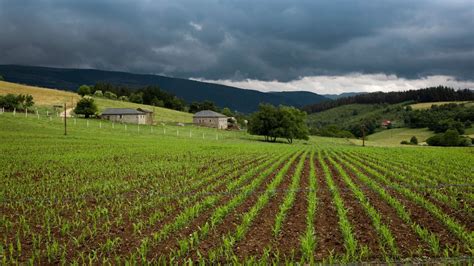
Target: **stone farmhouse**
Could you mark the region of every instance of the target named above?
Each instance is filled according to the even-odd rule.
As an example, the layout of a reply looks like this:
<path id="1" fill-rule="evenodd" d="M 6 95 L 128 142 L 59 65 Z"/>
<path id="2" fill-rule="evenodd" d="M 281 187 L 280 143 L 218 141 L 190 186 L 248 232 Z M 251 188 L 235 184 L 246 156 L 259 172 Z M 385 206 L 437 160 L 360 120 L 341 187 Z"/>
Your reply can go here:
<path id="1" fill-rule="evenodd" d="M 138 109 L 124 108 L 106 108 L 100 116 L 103 119 L 115 122 L 123 123 L 140 124 L 147 124 L 151 125 L 153 122 L 153 112 L 151 111 L 139 108 Z"/>
<path id="2" fill-rule="evenodd" d="M 228 117 L 222 114 L 209 110 L 204 110 L 194 114 L 193 119 L 193 123 L 196 125 L 202 126 L 211 127 L 219 129 L 227 129 L 228 125 Z"/>

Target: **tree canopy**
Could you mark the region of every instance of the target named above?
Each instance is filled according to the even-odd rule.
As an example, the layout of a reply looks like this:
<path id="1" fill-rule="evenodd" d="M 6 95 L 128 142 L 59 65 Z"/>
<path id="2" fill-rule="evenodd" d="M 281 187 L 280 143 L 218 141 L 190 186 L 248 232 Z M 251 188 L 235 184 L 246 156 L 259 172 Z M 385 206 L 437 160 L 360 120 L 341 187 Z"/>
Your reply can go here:
<path id="1" fill-rule="evenodd" d="M 25 94 L 18 94 L 20 95 L 12 94 L 8 94 L 3 96 L 0 95 L 0 108 L 4 108 L 7 110 L 14 110 L 21 111 L 29 108 L 33 106 L 34 105 L 33 96 L 31 95 Z"/>
<path id="2" fill-rule="evenodd" d="M 258 111 L 252 114 L 249 124 L 248 132 L 253 135 L 260 135 L 265 137 L 265 141 L 275 142 L 277 138 L 285 138 L 289 143 L 293 143 L 293 139 L 308 139 L 309 132 L 306 123 L 306 113 L 293 107 L 283 106 L 276 107 L 270 104 L 261 104 Z"/>
<path id="3" fill-rule="evenodd" d="M 89 118 L 90 116 L 95 115 L 98 111 L 98 109 L 95 103 L 93 98 L 89 97 L 83 97 L 83 98 L 79 100 L 74 110 L 74 113 L 79 114 L 81 114 L 85 116 L 85 118 Z"/>
<path id="4" fill-rule="evenodd" d="M 86 95 L 91 95 L 91 88 L 87 85 L 82 85 L 78 88 L 77 92 L 80 96 L 84 97 Z"/>

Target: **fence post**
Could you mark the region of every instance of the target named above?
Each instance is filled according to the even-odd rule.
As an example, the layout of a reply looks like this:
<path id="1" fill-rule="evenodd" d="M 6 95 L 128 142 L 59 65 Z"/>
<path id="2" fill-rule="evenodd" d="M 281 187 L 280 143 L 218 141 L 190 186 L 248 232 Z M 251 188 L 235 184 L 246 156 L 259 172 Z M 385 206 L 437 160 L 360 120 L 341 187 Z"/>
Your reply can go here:
<path id="1" fill-rule="evenodd" d="M 192 136 L 192 131 L 190 130 L 189 135 L 190 139 Z"/>
<path id="2" fill-rule="evenodd" d="M 137 131 L 140 132 L 140 127 L 138 123 L 137 127 Z"/>
<path id="3" fill-rule="evenodd" d="M 74 118 L 74 125 L 76 125 L 76 118 Z"/>
<path id="4" fill-rule="evenodd" d="M 203 132 L 202 134 L 202 138 L 204 139 L 205 138 L 205 134 Z"/>
<path id="5" fill-rule="evenodd" d="M 14 108 L 13 112 L 13 116 L 16 116 L 16 108 Z"/>
<path id="6" fill-rule="evenodd" d="M 112 129 L 114 129 L 114 122 L 112 122 Z"/>
<path id="7" fill-rule="evenodd" d="M 127 130 L 127 124 L 124 124 L 125 130 Z"/>
<path id="8" fill-rule="evenodd" d="M 99 128 L 102 128 L 101 123 L 100 121 L 99 124 Z"/>
<path id="9" fill-rule="evenodd" d="M 29 109 L 25 108 L 25 117 L 28 117 L 28 110 Z"/>

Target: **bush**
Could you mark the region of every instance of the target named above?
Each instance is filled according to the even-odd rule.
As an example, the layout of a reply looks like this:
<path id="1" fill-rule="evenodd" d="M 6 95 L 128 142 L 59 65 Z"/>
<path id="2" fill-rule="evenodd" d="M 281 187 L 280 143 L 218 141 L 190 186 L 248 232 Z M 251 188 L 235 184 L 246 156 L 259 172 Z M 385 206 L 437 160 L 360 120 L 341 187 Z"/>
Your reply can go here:
<path id="1" fill-rule="evenodd" d="M 77 92 L 80 96 L 84 97 L 86 95 L 91 95 L 91 88 L 89 86 L 85 85 L 81 85 L 78 89 Z"/>
<path id="2" fill-rule="evenodd" d="M 79 114 L 81 114 L 85 116 L 85 118 L 89 118 L 90 116 L 95 115 L 98 111 L 98 109 L 95 103 L 93 98 L 89 97 L 83 97 L 77 104 L 74 110 L 74 113 Z"/>
<path id="3" fill-rule="evenodd" d="M 97 90 L 94 92 L 94 96 L 97 97 L 103 97 L 104 96 L 102 91 L 101 90 Z"/>
<path id="4" fill-rule="evenodd" d="M 129 100 L 130 99 L 126 96 L 122 96 L 118 97 L 118 100 L 123 101 L 124 101 L 128 102 Z"/>
<path id="5" fill-rule="evenodd" d="M 4 96 L 0 96 L 0 108 L 4 108 L 7 110 L 14 111 L 12 110 L 22 111 L 31 107 L 34 105 L 33 97 L 32 95 L 28 95 L 18 94 L 20 95 L 12 94 L 8 94 Z"/>
<path id="6" fill-rule="evenodd" d="M 406 145 L 410 145 L 410 143 L 408 141 L 404 140 L 403 141 L 402 140 L 400 144 Z"/>
<path id="7" fill-rule="evenodd" d="M 436 134 L 436 135 L 431 137 L 426 140 L 427 144 L 431 146 L 444 146 L 440 143 L 442 143 L 442 138 L 443 134 Z"/>
<path id="8" fill-rule="evenodd" d="M 104 93 L 104 97 L 109 99 L 113 99 L 113 100 L 117 99 L 117 95 L 116 94 L 109 91 L 107 91 Z"/>
<path id="9" fill-rule="evenodd" d="M 460 136 L 457 130 L 453 129 L 449 129 L 445 133 L 436 135 L 427 139 L 427 143 L 431 146 L 468 146 L 472 145 L 472 141 L 470 138 L 466 137 Z"/>
<path id="10" fill-rule="evenodd" d="M 458 131 L 454 129 L 450 129 L 446 131 L 442 137 L 441 141 L 442 141 L 443 146 L 458 146 L 460 143 L 460 139 Z"/>
<path id="11" fill-rule="evenodd" d="M 418 138 L 417 140 L 416 136 L 412 136 L 410 140 L 410 144 L 417 145 L 418 145 Z"/>

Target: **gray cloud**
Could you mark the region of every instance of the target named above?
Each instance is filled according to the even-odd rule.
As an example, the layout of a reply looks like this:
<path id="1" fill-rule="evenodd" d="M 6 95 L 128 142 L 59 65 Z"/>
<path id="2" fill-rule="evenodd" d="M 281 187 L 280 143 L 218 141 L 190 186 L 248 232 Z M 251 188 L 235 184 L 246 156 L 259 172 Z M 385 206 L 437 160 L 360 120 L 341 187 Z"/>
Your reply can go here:
<path id="1" fill-rule="evenodd" d="M 461 80 L 474 80 L 474 2 L 470 0 L 443 1 L 439 0 L 397 1 L 381 0 L 377 1 L 355 0 L 318 1 L 246 0 L 159 1 L 141 0 L 62 0 L 0 0 L 0 64 L 25 64 L 64 67 L 84 67 L 161 74 L 187 78 L 191 77 L 212 80 L 273 80 L 284 81 L 297 80 L 301 77 L 343 75 L 356 72 L 368 74 L 381 73 L 411 79 L 435 75 L 448 75 Z"/>

